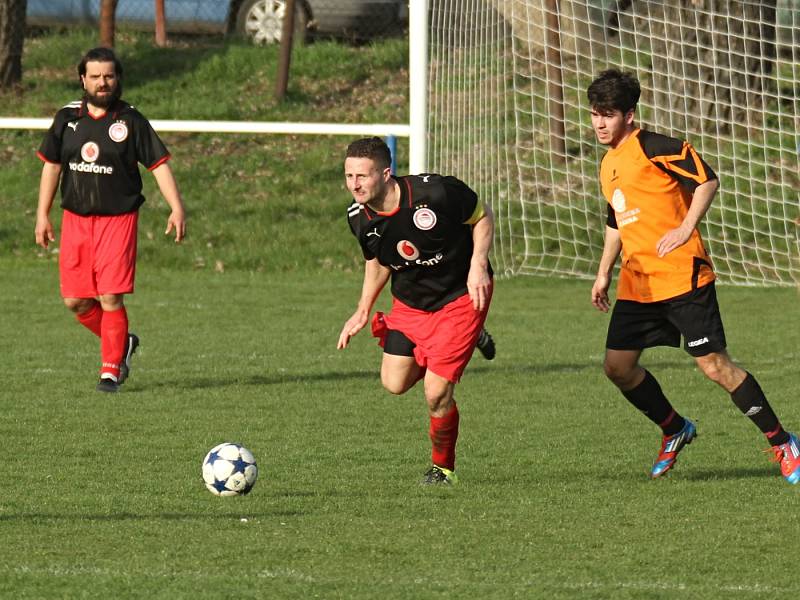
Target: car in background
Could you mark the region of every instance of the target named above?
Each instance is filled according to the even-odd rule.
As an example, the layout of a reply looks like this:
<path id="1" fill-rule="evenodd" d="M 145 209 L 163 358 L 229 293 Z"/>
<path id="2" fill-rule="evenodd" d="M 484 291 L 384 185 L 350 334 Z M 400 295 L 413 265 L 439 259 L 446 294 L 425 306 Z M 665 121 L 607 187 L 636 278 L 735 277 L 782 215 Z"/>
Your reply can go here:
<path id="1" fill-rule="evenodd" d="M 258 44 L 276 43 L 281 40 L 283 19 L 287 0 L 165 0 L 167 32 L 240 34 Z M 304 40 L 309 33 L 322 36 L 342 37 L 359 40 L 388 35 L 402 31 L 408 17 L 408 2 L 400 0 L 295 0 L 295 39 Z M 27 25 L 40 26 L 97 25 L 101 0 L 27 0 Z M 116 24 L 153 30 L 155 19 L 155 0 L 123 0 L 116 5 Z"/>

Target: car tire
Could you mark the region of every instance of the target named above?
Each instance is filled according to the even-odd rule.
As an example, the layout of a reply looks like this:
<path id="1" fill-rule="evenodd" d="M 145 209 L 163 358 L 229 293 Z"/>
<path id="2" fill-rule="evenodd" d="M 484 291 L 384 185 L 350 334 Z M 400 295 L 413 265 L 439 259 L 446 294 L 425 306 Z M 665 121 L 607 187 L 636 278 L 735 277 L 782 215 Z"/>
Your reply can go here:
<path id="1" fill-rule="evenodd" d="M 244 0 L 239 7 L 236 15 L 235 28 L 236 33 L 259 45 L 279 43 L 282 36 L 282 16 L 285 12 L 286 0 Z M 293 35 L 293 41 L 297 43 L 305 43 L 311 16 L 309 6 L 302 0 L 295 0 L 295 23 Z"/>

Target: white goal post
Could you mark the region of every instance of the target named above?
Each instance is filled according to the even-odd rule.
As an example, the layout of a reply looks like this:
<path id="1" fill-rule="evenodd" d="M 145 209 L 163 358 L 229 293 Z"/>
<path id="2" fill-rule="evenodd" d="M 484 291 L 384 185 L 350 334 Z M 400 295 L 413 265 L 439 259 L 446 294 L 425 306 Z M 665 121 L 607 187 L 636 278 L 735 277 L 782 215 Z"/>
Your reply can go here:
<path id="1" fill-rule="evenodd" d="M 599 71 L 613 66 L 636 73 L 644 87 L 637 116 L 639 125 L 690 141 L 719 175 L 722 187 L 701 228 L 721 281 L 749 285 L 792 285 L 800 281 L 800 173 L 797 167 L 800 122 L 800 2 L 780 0 L 430 0 L 427 168 L 458 176 L 474 187 L 492 206 L 498 218 L 494 257 L 498 272 L 593 277 L 601 251 L 606 209 L 598 184 L 599 160 L 606 149 L 595 142 L 589 119 L 585 89 Z"/>

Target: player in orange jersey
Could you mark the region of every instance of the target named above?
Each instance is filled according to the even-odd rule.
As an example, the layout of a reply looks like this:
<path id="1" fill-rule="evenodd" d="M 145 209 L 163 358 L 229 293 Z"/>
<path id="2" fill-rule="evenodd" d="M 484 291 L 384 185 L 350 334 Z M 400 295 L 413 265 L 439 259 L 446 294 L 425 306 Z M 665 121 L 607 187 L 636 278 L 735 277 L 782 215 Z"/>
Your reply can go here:
<path id="1" fill-rule="evenodd" d="M 784 430 L 755 378 L 735 364 L 727 353 L 725 336 L 714 285 L 715 273 L 697 227 L 711 203 L 720 183 L 715 173 L 688 142 L 640 129 L 635 123 L 635 112 L 640 94 L 640 84 L 634 76 L 614 69 L 602 72 L 588 88 L 592 125 L 599 142 L 609 148 L 600 165 L 600 183 L 608 205 L 604 248 L 591 294 L 592 305 L 605 313 L 611 308 L 608 293 L 616 260 L 622 255 L 617 292 L 606 340 L 605 373 L 631 403 L 662 429 L 662 446 L 650 474 L 654 479 L 669 471 L 682 448 L 696 437 L 696 424 L 676 412 L 651 373 L 638 364 L 644 348 L 663 345 L 678 347 L 683 335 L 685 348 L 705 375 L 729 392 L 734 403 L 767 437 L 785 479 L 792 484 L 800 483 L 800 443 L 796 436 Z"/>

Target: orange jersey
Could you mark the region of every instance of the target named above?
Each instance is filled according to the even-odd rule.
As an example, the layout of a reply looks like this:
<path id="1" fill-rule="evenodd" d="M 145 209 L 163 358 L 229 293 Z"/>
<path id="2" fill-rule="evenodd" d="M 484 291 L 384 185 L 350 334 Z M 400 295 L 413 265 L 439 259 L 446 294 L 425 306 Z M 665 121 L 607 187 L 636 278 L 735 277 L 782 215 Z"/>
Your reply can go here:
<path id="1" fill-rule="evenodd" d="M 641 302 L 653 302 L 670 299 L 712 282 L 715 278 L 710 259 L 704 247 L 699 231 L 695 229 L 687 243 L 662 257 L 657 256 L 657 243 L 665 233 L 680 226 L 689 208 L 694 190 L 701 184 L 717 177 L 688 142 L 637 129 L 621 145 L 608 151 L 602 160 L 600 171 L 601 189 L 609 204 L 608 225 L 618 229 L 622 243 L 622 261 L 616 298 Z"/>

